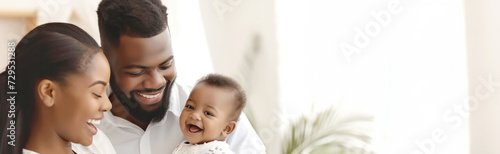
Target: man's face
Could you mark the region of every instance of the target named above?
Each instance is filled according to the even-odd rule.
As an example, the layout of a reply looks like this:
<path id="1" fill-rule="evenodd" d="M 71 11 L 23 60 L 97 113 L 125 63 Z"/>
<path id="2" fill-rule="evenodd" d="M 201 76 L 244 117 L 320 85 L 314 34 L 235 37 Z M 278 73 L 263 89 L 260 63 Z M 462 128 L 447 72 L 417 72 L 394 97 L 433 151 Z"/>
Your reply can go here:
<path id="1" fill-rule="evenodd" d="M 168 107 L 168 99 L 171 87 L 176 77 L 175 68 L 169 30 L 167 29 L 154 37 L 147 38 L 133 37 L 125 35 L 120 35 L 120 42 L 116 49 L 110 52 L 110 61 L 112 73 L 111 85 L 114 93 L 122 104 L 133 117 L 143 122 L 158 121 L 162 119 Z"/>

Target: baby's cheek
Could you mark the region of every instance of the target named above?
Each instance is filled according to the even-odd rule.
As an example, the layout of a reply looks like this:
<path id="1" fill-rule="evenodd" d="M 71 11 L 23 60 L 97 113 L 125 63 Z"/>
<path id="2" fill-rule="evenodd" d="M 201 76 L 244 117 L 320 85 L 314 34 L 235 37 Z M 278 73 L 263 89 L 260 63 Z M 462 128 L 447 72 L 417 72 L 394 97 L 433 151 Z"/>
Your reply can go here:
<path id="1" fill-rule="evenodd" d="M 218 136 L 222 131 L 221 127 L 222 127 L 220 123 L 217 121 L 211 121 L 208 125 L 208 126 L 210 130 L 210 132 L 212 136 Z"/>
<path id="2" fill-rule="evenodd" d="M 179 120 L 179 124 L 181 128 L 185 127 L 185 119 L 182 115 Z"/>

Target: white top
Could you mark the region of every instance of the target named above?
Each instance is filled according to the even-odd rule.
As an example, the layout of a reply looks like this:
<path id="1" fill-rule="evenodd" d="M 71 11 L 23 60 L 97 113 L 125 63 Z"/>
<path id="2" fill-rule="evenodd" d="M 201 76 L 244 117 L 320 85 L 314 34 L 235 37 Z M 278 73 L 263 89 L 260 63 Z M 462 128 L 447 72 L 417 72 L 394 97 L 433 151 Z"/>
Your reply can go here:
<path id="1" fill-rule="evenodd" d="M 72 149 L 75 153 L 80 154 L 116 154 L 115 150 L 114 150 L 113 146 L 106 136 L 99 128 L 97 134 L 93 136 L 93 141 L 91 145 L 89 146 L 84 146 L 80 144 L 75 143 L 71 143 Z M 39 153 L 30 150 L 24 149 L 23 150 L 23 154 L 37 154 Z"/>
<path id="2" fill-rule="evenodd" d="M 109 111 L 104 113 L 104 117 L 101 122 L 97 127 L 104 131 L 113 145 L 117 153 L 122 154 L 157 154 L 172 153 L 178 144 L 185 140 L 183 134 L 180 129 L 179 122 L 179 117 L 183 109 L 192 88 L 181 86 L 174 82 L 171 92 L 169 108 L 164 118 L 160 121 L 156 123 L 150 123 L 145 131 L 138 126 L 122 118 L 113 115 Z M 227 143 L 232 151 L 239 153 L 260 154 L 265 152 L 265 147 L 264 145 L 254 130 L 244 113 L 242 113 L 234 131 L 226 138 Z"/>
<path id="3" fill-rule="evenodd" d="M 22 149 L 22 153 L 25 154 L 39 154 L 39 153 L 29 150 L 25 149 Z"/>
<path id="4" fill-rule="evenodd" d="M 80 144 L 72 143 L 72 150 L 78 154 L 116 154 L 115 150 L 112 144 L 105 133 L 102 130 L 98 129 L 97 134 L 93 136 L 93 140 L 91 145 L 89 146 L 84 146 Z M 96 125 L 97 126 L 100 124 Z"/>
<path id="5" fill-rule="evenodd" d="M 222 141 L 214 141 L 206 143 L 200 144 L 190 144 L 189 142 L 185 141 L 178 145 L 172 154 L 208 154 L 206 153 L 215 154 L 235 154 L 229 148 L 228 144 Z"/>

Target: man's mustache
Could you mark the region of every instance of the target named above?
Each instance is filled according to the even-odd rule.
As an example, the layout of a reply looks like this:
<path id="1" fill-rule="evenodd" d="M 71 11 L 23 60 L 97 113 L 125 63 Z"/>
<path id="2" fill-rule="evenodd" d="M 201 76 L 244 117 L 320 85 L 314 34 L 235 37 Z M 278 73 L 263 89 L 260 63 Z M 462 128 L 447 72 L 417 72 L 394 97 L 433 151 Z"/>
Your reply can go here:
<path id="1" fill-rule="evenodd" d="M 136 90 L 132 90 L 131 93 L 136 92 L 155 92 L 160 91 L 166 87 L 166 84 L 157 89 L 150 89 Z"/>

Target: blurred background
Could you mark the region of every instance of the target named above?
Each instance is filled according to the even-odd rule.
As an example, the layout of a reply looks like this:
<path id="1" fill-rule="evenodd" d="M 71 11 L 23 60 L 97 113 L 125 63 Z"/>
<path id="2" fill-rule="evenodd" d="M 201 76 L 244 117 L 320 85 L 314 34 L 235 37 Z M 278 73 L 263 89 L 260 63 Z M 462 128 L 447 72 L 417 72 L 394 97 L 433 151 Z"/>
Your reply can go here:
<path id="1" fill-rule="evenodd" d="M 500 1 L 484 0 L 256 0 L 162 0 L 168 9 L 170 27 L 178 75 L 177 81 L 188 86 L 207 73 L 216 72 L 231 76 L 242 84 L 248 95 L 248 105 L 245 112 L 270 153 L 319 153 L 442 154 L 500 154 L 500 91 Z M 7 45 L 9 41 L 18 41 L 35 26 L 49 22 L 69 22 L 79 26 L 100 42 L 96 11 L 100 0 L 0 0 L 0 67 L 5 68 L 7 57 Z"/>

